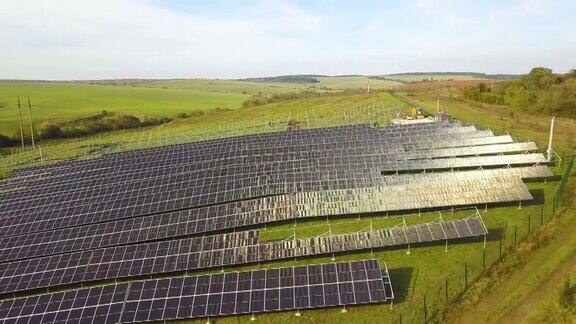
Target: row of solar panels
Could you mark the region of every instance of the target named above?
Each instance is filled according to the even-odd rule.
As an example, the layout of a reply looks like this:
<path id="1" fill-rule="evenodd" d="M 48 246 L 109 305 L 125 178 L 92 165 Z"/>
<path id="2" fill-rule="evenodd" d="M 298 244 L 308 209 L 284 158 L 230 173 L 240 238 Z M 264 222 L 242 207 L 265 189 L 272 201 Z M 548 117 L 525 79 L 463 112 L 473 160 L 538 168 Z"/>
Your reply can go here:
<path id="1" fill-rule="evenodd" d="M 142 215 L 162 213 L 167 210 L 186 210 L 181 212 L 191 214 L 192 222 L 200 222 L 196 227 L 204 231 L 218 230 L 261 223 L 297 218 L 344 214 L 380 212 L 403 210 L 410 210 L 507 202 L 532 199 L 532 197 L 521 180 L 520 176 L 533 176 L 550 175 L 550 171 L 545 166 L 535 167 L 465 171 L 460 172 L 415 174 L 392 176 L 380 176 L 381 185 L 376 187 L 342 190 L 332 190 L 281 195 L 198 208 L 188 209 L 194 206 L 185 188 L 184 194 L 177 192 L 161 192 L 142 196 L 136 195 L 124 197 L 125 193 L 117 193 L 121 198 L 120 202 L 104 201 L 87 205 L 73 204 L 65 209 L 54 210 L 45 212 L 39 211 L 34 214 L 3 217 L 1 222 L 2 237 L 12 237 L 24 234 L 141 216 Z M 127 204 L 134 200 L 137 204 Z"/>
<path id="2" fill-rule="evenodd" d="M 159 200 L 166 200 L 166 196 L 181 199 L 186 199 L 186 204 L 179 208 L 188 208 L 203 204 L 218 203 L 219 198 L 223 196 L 231 200 L 236 200 L 244 195 L 251 195 L 255 197 L 273 194 L 279 194 L 292 191 L 290 184 L 278 184 L 274 190 L 274 183 L 264 181 L 256 181 L 260 186 L 243 187 L 241 182 L 215 182 L 209 191 L 203 192 L 207 188 L 202 186 L 194 187 L 198 182 L 179 181 L 171 186 L 164 185 L 154 189 L 150 188 L 134 189 L 119 187 L 112 188 L 112 193 L 95 197 L 107 200 L 94 203 L 89 201 L 73 200 L 55 206 L 51 209 L 45 206 L 31 206 L 22 210 L 6 211 L 1 219 L 0 224 L 10 223 L 11 218 L 16 217 L 25 222 L 26 216 L 45 215 L 57 211 L 59 215 L 73 214 L 82 208 L 91 210 L 106 209 L 98 206 L 112 206 L 117 205 L 122 208 L 133 207 L 130 201 L 145 201 L 149 204 Z M 343 186 L 357 185 L 353 188 L 387 184 L 387 180 L 379 175 L 362 177 L 358 175 L 358 178 L 331 177 L 318 181 L 310 181 L 311 189 L 319 186 L 326 187 L 320 189 L 336 189 Z M 249 184 L 256 179 L 244 179 Z M 87 194 L 80 191 L 81 198 Z M 242 188 L 236 190 L 226 186 Z M 456 176 L 447 173 L 447 177 Z M 264 177 L 264 179 L 271 179 L 271 177 Z M 28 215 L 23 212 L 28 210 Z M 169 210 L 170 206 L 165 206 Z M 119 189 L 127 189 L 122 191 Z"/>
<path id="3" fill-rule="evenodd" d="M 384 175 L 380 172 L 458 168 L 536 164 L 544 163 L 542 155 L 526 153 L 534 148 L 533 143 L 516 143 L 508 136 L 493 136 L 492 132 L 446 123 L 432 123 L 427 125 L 380 129 L 366 125 L 239 137 L 116 154 L 98 159 L 65 163 L 19 171 L 0 185 L 0 200 L 3 210 L 0 216 L 0 291 L 3 295 L 36 293 L 44 289 L 153 275 L 171 275 L 180 272 L 266 261 L 487 235 L 487 231 L 480 217 L 372 231 L 261 243 L 257 231 L 242 232 L 195 237 L 212 231 L 228 231 L 245 226 L 310 217 L 381 212 L 517 201 L 532 198 L 520 178 L 548 176 L 551 172 L 544 166 L 520 167 L 469 171 Z M 279 286 L 251 282 L 249 293 L 213 288 L 212 283 L 226 285 L 226 275 L 209 275 L 176 279 L 176 287 L 194 286 L 193 292 L 182 288 L 183 297 L 167 298 L 173 278 L 113 285 L 3 300 L 0 306 L 0 318 L 9 321 L 58 321 L 63 322 L 112 320 L 126 322 L 201 317 L 339 305 L 373 302 L 369 282 L 349 285 L 318 285 L 313 277 L 319 273 L 299 270 L 301 276 L 307 275 L 306 287 L 295 286 L 284 290 Z M 377 287 L 374 291 L 389 300 L 393 292 Z M 476 157 L 472 154 L 525 153 Z M 272 281 L 287 277 L 279 273 Z"/>
<path id="4" fill-rule="evenodd" d="M 77 194 L 81 197 L 77 200 L 69 200 L 65 205 L 55 204 L 48 206 L 33 204 L 34 200 L 21 202 L 17 204 L 28 208 L 6 211 L 2 218 L 0 228 L 13 224 L 13 220 L 17 220 L 22 223 L 35 219 L 37 215 L 49 216 L 54 213 L 61 218 L 80 214 L 86 211 L 94 214 L 103 213 L 109 209 L 134 208 L 157 202 L 166 202 L 157 212 L 162 212 L 175 209 L 192 208 L 203 205 L 217 203 L 220 197 L 226 197 L 230 200 L 242 200 L 245 193 L 251 197 L 257 197 L 282 194 L 289 192 L 312 192 L 322 190 L 334 190 L 348 188 L 360 188 L 387 185 L 386 179 L 377 176 L 371 177 L 363 177 L 343 179 L 334 178 L 318 181 L 301 182 L 297 188 L 290 190 L 290 184 L 271 184 L 264 181 L 255 186 L 238 190 L 232 189 L 226 190 L 226 186 L 243 186 L 238 182 L 226 182 L 216 183 L 223 188 L 212 188 L 216 190 L 223 190 L 223 192 L 215 191 L 202 192 L 202 187 L 195 187 L 190 184 L 180 184 L 174 191 L 166 186 L 162 186 L 152 192 L 147 188 L 136 190 L 117 191 L 101 196 L 91 197 L 89 201 L 82 199 L 82 193 Z M 509 162 L 521 164 L 530 164 L 544 158 L 538 156 L 534 157 L 524 155 L 505 160 L 490 158 L 483 164 L 493 166 Z M 429 160 L 436 161 L 435 166 L 443 169 L 471 167 L 471 164 L 458 163 L 454 160 Z M 412 163 L 404 169 L 420 170 L 423 166 L 418 163 Z M 484 158 L 469 158 L 478 161 Z M 447 181 L 453 175 L 447 174 Z M 142 211 L 141 215 L 145 215 L 148 211 Z M 306 175 L 302 174 L 299 179 L 303 179 Z M 39 197 L 40 201 L 48 201 Z M 15 205 L 6 205 L 7 208 Z M 167 201 L 169 197 L 173 202 Z M 54 196 L 51 200 L 57 200 Z"/>
<path id="5" fill-rule="evenodd" d="M 334 235 L 284 241 L 263 243 L 253 243 L 256 238 L 250 239 L 251 233 L 240 234 L 238 240 L 222 242 L 219 246 L 202 244 L 205 240 L 214 241 L 214 239 L 198 238 L 190 238 L 168 241 L 146 243 L 75 252 L 10 262 L 0 264 L 0 294 L 102 280 L 202 269 L 317 255 L 418 243 L 483 236 L 488 233 L 480 216 L 460 220 L 452 220 L 357 233 Z M 216 236 L 220 241 L 223 236 Z"/>
<path id="6" fill-rule="evenodd" d="M 123 164 L 129 164 L 149 158 L 155 159 L 159 157 L 166 156 L 174 152 L 178 153 L 187 151 L 200 152 L 207 149 L 218 148 L 222 152 L 226 152 L 226 147 L 233 152 L 243 148 L 254 147 L 262 148 L 266 146 L 278 147 L 280 145 L 287 145 L 294 143 L 300 146 L 313 143 L 319 140 L 323 142 L 338 139 L 345 141 L 358 137 L 376 136 L 383 137 L 379 134 L 396 133 L 412 134 L 420 130 L 412 127 L 386 128 L 377 128 L 367 125 L 356 125 L 351 126 L 335 127 L 298 131 L 240 136 L 231 138 L 174 145 L 115 154 L 94 160 L 74 161 L 67 161 L 48 166 L 41 166 L 17 170 L 12 176 L 21 178 L 30 175 L 38 175 L 69 170 L 81 170 L 96 169 L 103 165 L 114 167 Z M 457 124 L 449 124 L 442 122 L 424 125 L 419 129 L 436 133 L 452 133 L 454 129 L 458 132 L 462 130 L 468 131 L 474 127 L 459 128 Z M 430 134 L 427 132 L 419 134 Z"/>
<path id="7" fill-rule="evenodd" d="M 184 276 L 106 285 L 4 300 L 0 302 L 0 322 L 11 323 L 127 323 L 151 321 L 163 321 L 190 318 L 206 318 L 225 315 L 253 314 L 267 312 L 293 310 L 302 310 L 312 308 L 386 302 L 394 299 L 392 287 L 387 267 L 381 268 L 377 260 L 360 261 L 216 274 L 193 276 Z"/>
<path id="8" fill-rule="evenodd" d="M 158 169 L 163 167 L 166 172 L 177 172 L 173 169 L 182 164 L 193 170 L 199 167 L 206 169 L 212 168 L 211 164 L 216 164 L 213 166 L 226 167 L 241 164 L 245 165 L 247 163 L 242 158 L 252 158 L 259 155 L 264 156 L 269 156 L 271 162 L 276 162 L 283 161 L 282 152 L 286 152 L 288 148 L 275 146 L 266 153 L 256 149 L 255 151 L 244 154 L 238 150 L 226 153 L 225 158 L 221 159 L 215 159 L 214 156 L 223 155 L 221 151 L 208 152 L 206 156 L 211 158 L 209 161 L 202 160 L 195 162 L 200 152 L 190 152 L 186 155 L 181 156 L 177 158 L 168 156 L 164 156 L 143 160 L 144 165 L 134 168 L 134 163 L 123 165 L 113 164 L 111 168 L 101 169 L 96 166 L 92 169 L 79 173 L 67 173 L 67 170 L 62 170 L 49 177 L 40 177 L 27 183 L 27 187 L 37 188 L 45 185 L 52 186 L 59 183 L 66 182 L 81 185 L 87 176 L 90 178 L 99 177 L 108 183 L 114 183 L 118 181 L 101 175 L 124 174 L 131 171 L 133 180 L 144 179 L 153 175 L 157 176 L 162 173 Z M 365 142 L 367 141 L 360 141 L 352 146 L 358 148 L 364 148 L 358 155 L 363 155 L 373 152 L 378 148 L 382 148 L 383 153 L 396 153 L 393 151 L 401 146 L 383 141 Z M 333 156 L 337 152 L 326 151 L 326 147 L 319 151 L 315 151 L 315 147 L 311 145 L 304 146 L 300 145 L 292 148 L 294 152 L 284 155 L 296 155 L 292 158 L 309 160 L 314 158 L 314 156 L 326 152 L 325 156 Z M 351 146 L 337 141 L 335 144 L 340 150 L 349 148 Z M 345 156 L 353 153 L 344 151 Z M 97 159 L 93 164 L 99 163 Z M 151 174 L 147 175 L 148 170 Z M 160 162 L 156 159 L 162 159 Z"/>
<path id="9" fill-rule="evenodd" d="M 162 168 L 155 168 L 142 171 L 108 173 L 106 177 L 98 176 L 91 177 L 85 181 L 81 179 L 72 179 L 68 182 L 50 182 L 45 185 L 39 185 L 17 194 L 5 194 L 3 200 L 5 205 L 12 210 L 20 209 L 32 202 L 46 205 L 53 201 L 68 201 L 81 195 L 93 197 L 101 196 L 114 189 L 109 184 L 137 187 L 139 181 L 155 179 L 161 180 L 170 175 L 181 176 L 188 175 L 195 179 L 204 179 L 209 178 L 218 181 L 226 181 L 231 177 L 240 179 L 242 175 L 255 176 L 266 174 L 275 180 L 262 179 L 264 181 L 273 183 L 298 183 L 294 176 L 299 170 L 311 172 L 309 176 L 311 180 L 321 178 L 323 172 L 334 170 L 358 172 L 358 167 L 368 170 L 393 170 L 400 171 L 414 169 L 429 169 L 453 167 L 504 165 L 522 164 L 520 156 L 528 157 L 525 163 L 547 163 L 546 159 L 540 154 L 527 154 L 495 156 L 448 158 L 455 153 L 471 155 L 471 152 L 457 151 L 445 151 L 448 155 L 435 155 L 435 160 L 420 159 L 422 155 L 417 152 L 405 153 L 397 157 L 389 154 L 384 155 L 369 151 L 357 156 L 348 150 L 342 150 L 336 154 L 332 154 L 321 157 L 306 156 L 297 160 L 285 161 L 279 161 L 277 156 L 271 154 L 267 159 L 274 161 L 266 164 L 259 161 L 255 163 L 238 163 L 238 158 L 228 164 L 222 163 L 214 165 L 201 165 L 202 171 L 197 173 L 199 167 L 188 163 L 184 159 L 183 164 L 178 164 L 174 161 Z M 531 143 L 514 143 L 507 146 L 493 149 L 492 153 L 499 153 L 506 150 L 524 151 L 534 149 L 535 145 Z M 480 153 L 489 151 L 490 146 L 478 146 Z M 155 184 L 147 181 L 146 186 L 152 186 Z M 259 158 L 253 156 L 249 159 L 255 160 Z"/>

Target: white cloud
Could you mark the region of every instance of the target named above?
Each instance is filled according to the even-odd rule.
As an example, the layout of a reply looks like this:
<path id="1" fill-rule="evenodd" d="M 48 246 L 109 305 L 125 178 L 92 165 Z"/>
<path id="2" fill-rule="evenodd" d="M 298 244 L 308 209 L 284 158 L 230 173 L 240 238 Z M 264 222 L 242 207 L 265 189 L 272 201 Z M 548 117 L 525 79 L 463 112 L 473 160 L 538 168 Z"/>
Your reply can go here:
<path id="1" fill-rule="evenodd" d="M 253 19 L 207 19 L 190 14 L 175 12 L 146 2 L 133 0 L 123 1 L 104 0 L 94 1 L 63 0 L 53 1 L 37 1 L 23 0 L 5 3 L 0 11 L 0 38 L 2 48 L 0 54 L 0 78 L 62 78 L 66 79 L 85 78 L 130 77 L 216 76 L 214 71 L 227 70 L 230 76 L 244 71 L 243 67 L 256 65 L 264 58 L 270 60 L 283 59 L 304 49 L 304 44 L 300 38 L 292 35 L 269 36 L 275 32 L 306 34 L 320 31 L 321 20 L 293 5 L 279 2 L 267 8 L 267 12 Z M 286 45 L 290 47 L 290 51 L 285 50 Z"/>
<path id="2" fill-rule="evenodd" d="M 520 2 L 508 7 L 495 11 L 490 14 L 490 19 L 494 20 L 505 21 L 528 17 L 535 15 L 544 14 L 548 12 L 552 5 L 549 2 L 540 0 L 522 0 Z"/>
<path id="3" fill-rule="evenodd" d="M 561 71 L 571 68 L 576 44 L 572 41 L 575 29 L 573 20 L 557 19 L 562 9 L 551 9 L 543 14 L 547 20 L 540 25 L 531 23 L 530 19 L 517 19 L 522 25 L 504 17 L 530 17 L 541 14 L 537 0 L 527 0 L 491 13 L 492 6 L 478 6 L 479 12 L 470 12 L 466 6 L 452 0 L 436 2 L 425 0 L 403 4 L 364 8 L 353 4 L 321 6 L 316 3 L 301 6 L 289 0 L 263 1 L 255 6 L 246 6 L 239 14 L 228 16 L 212 12 L 175 11 L 146 0 L 24 0 L 12 1 L 4 0 L 0 10 L 0 78 L 60 79 L 210 77 L 232 78 L 252 76 L 306 73 L 331 74 L 382 73 L 421 70 L 473 70 L 483 72 L 518 73 L 525 72 L 533 65 L 546 65 Z M 349 15 L 350 9 L 359 11 Z M 535 42 L 546 46 L 534 46 Z"/>

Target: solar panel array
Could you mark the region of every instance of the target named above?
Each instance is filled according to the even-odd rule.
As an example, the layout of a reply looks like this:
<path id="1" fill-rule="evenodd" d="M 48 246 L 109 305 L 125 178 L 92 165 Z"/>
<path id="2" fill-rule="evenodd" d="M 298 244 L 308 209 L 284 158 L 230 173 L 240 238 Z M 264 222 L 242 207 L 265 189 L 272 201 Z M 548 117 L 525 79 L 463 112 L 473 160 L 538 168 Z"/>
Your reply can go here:
<path id="1" fill-rule="evenodd" d="M 191 270 L 195 270 L 277 260 L 289 258 L 312 256 L 435 241 L 483 236 L 488 233 L 481 218 L 477 216 L 460 220 L 452 220 L 353 233 L 262 243 L 258 243 L 257 232 L 251 231 L 234 233 L 234 235 L 218 235 L 122 246 L 68 253 L 9 262 L 0 264 L 0 294 L 95 281 Z"/>
<path id="2" fill-rule="evenodd" d="M 486 235 L 487 229 L 479 217 L 387 229 L 275 242 L 260 242 L 258 230 L 243 231 L 257 225 L 315 217 L 417 211 L 428 209 L 524 201 L 533 199 L 522 179 L 550 177 L 547 161 L 533 142 L 517 143 L 509 135 L 497 136 L 488 130 L 443 121 L 431 123 L 382 128 L 371 125 L 358 125 L 243 136 L 112 154 L 98 159 L 70 161 L 17 170 L 8 178 L 0 181 L 0 294 L 31 294 L 45 288 L 62 289 L 85 283 L 112 279 L 131 280 L 138 276 L 157 275 L 168 276 L 174 273 L 281 259 Z M 116 289 L 125 295 L 133 281 L 107 288 L 107 295 L 114 296 Z M 100 316 L 124 316 L 110 304 L 106 315 L 96 312 Z M 67 319 L 76 319 L 84 310 L 68 309 Z"/>
<path id="3" fill-rule="evenodd" d="M 12 299 L 2 300 L 0 306 L 0 318 L 4 322 L 25 323 L 129 323 L 151 321 L 161 321 L 192 318 L 207 318 L 217 316 L 251 314 L 284 310 L 300 310 L 319 307 L 342 306 L 385 302 L 393 299 L 393 292 L 387 267 L 381 268 L 377 260 L 360 261 L 237 272 L 177 277 L 120 283 Z"/>

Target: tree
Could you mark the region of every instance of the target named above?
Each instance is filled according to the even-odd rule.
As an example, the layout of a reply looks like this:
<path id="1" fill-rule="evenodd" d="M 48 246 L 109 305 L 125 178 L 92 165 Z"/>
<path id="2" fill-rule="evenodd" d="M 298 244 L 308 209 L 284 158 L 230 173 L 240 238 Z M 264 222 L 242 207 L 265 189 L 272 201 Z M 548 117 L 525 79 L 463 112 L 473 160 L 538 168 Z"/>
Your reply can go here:
<path id="1" fill-rule="evenodd" d="M 521 80 L 525 85 L 531 89 L 547 89 L 554 83 L 555 77 L 551 69 L 542 67 L 537 67 L 532 69 L 528 75 L 523 77 Z"/>
<path id="2" fill-rule="evenodd" d="M 536 100 L 536 95 L 534 91 L 521 83 L 514 82 L 509 84 L 506 88 L 504 92 L 504 96 L 506 103 L 515 109 L 522 110 L 526 110 L 533 105 Z"/>

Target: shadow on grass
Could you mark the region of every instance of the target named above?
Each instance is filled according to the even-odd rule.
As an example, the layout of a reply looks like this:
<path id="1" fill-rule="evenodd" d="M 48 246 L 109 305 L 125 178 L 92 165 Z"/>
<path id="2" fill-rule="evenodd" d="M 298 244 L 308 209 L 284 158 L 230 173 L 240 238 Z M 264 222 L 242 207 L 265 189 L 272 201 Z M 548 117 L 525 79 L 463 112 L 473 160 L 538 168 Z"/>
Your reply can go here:
<path id="1" fill-rule="evenodd" d="M 414 270 L 412 267 L 403 267 L 397 268 L 389 269 L 389 273 L 393 291 L 394 293 L 394 303 L 399 303 L 405 301 L 409 294 L 410 285 L 412 277 Z"/>
<path id="2" fill-rule="evenodd" d="M 545 193 L 543 189 L 533 189 L 529 190 L 529 191 L 532 196 L 533 196 L 533 200 L 523 202 L 522 205 L 528 206 L 535 205 L 543 205 L 546 201 L 545 197 Z"/>

